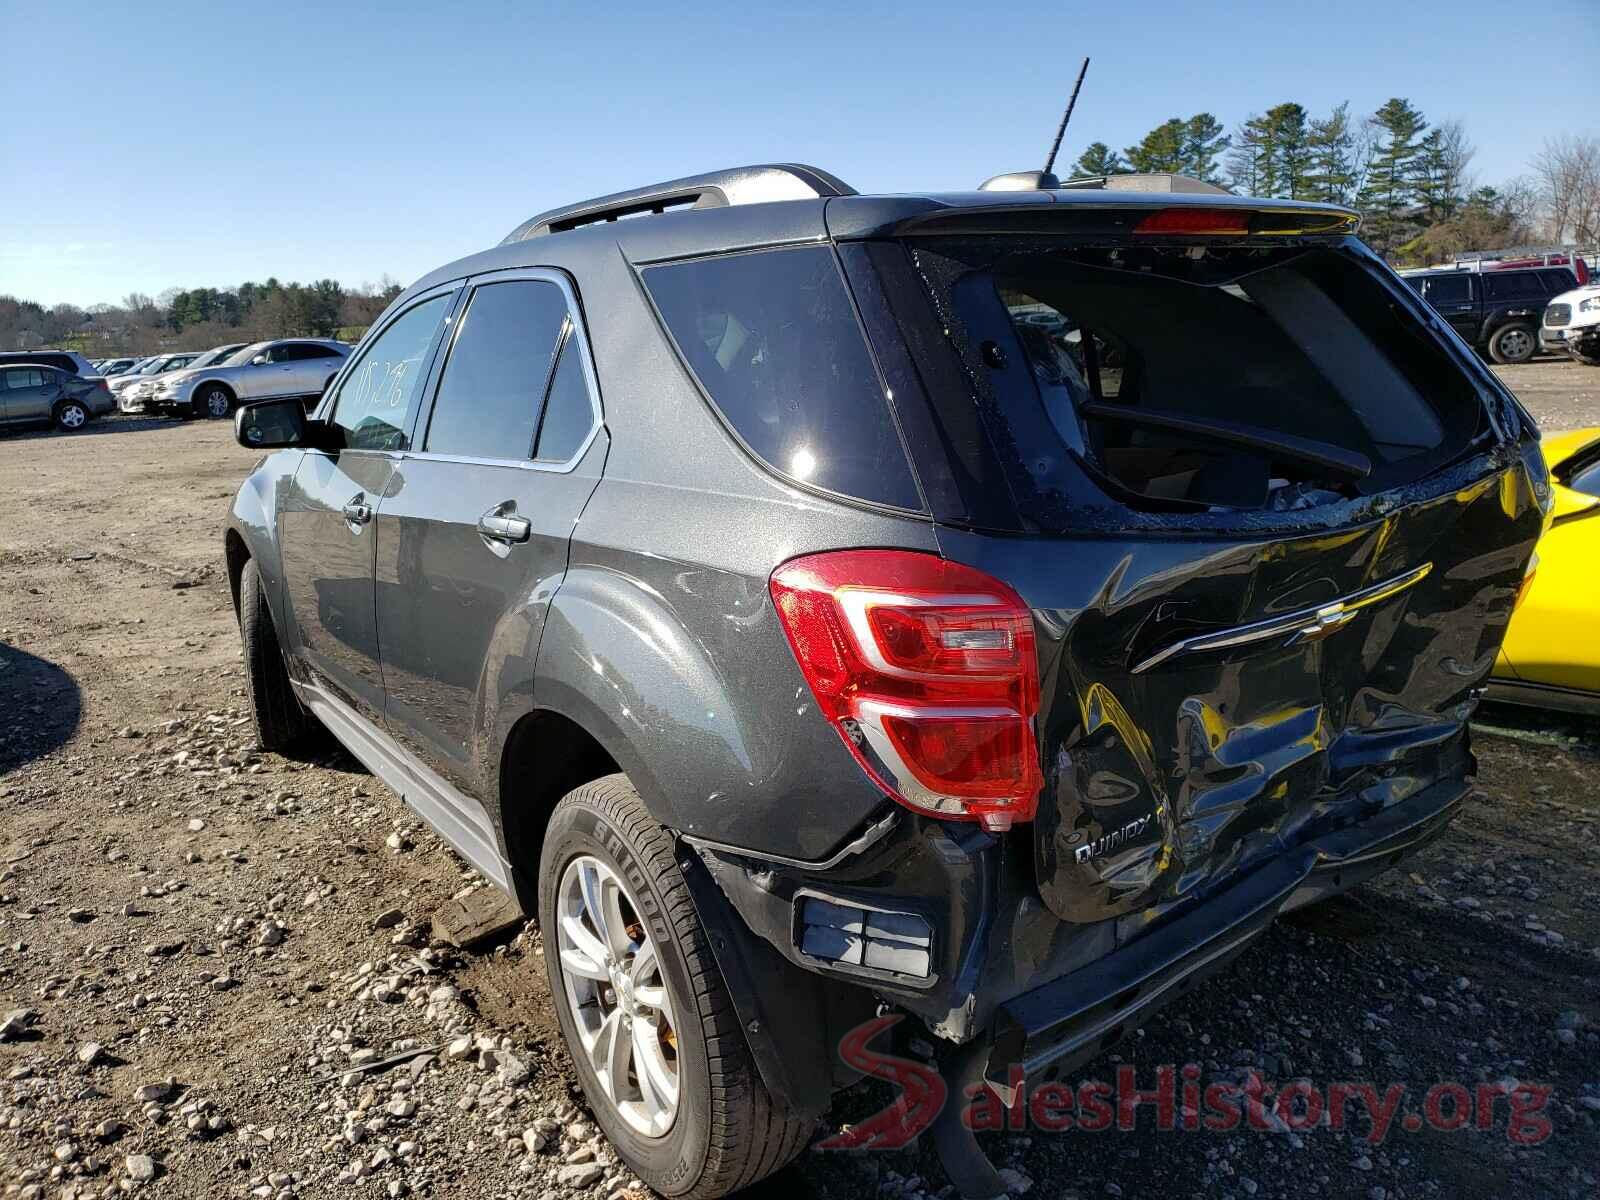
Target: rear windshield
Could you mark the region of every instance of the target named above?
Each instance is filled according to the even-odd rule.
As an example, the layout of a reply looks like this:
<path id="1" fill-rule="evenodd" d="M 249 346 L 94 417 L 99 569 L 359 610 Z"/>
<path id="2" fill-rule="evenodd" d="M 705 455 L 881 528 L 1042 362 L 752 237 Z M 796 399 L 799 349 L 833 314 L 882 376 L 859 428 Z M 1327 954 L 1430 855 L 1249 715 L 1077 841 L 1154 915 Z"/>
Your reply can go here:
<path id="1" fill-rule="evenodd" d="M 919 241 L 907 250 L 960 359 L 1022 514 L 1030 524 L 1061 528 L 1063 505 L 1110 502 L 1157 510 L 1296 509 L 1381 491 L 1419 477 L 1461 451 L 1483 421 L 1482 403 L 1473 383 L 1359 256 L 1335 245 L 1077 245 L 1049 238 L 992 237 Z"/>
<path id="2" fill-rule="evenodd" d="M 770 467 L 791 479 L 847 496 L 901 508 L 923 507 L 879 378 L 831 248 L 824 245 L 721 256 L 650 267 L 643 272 L 644 283 L 684 359 L 717 411 L 750 451 Z"/>

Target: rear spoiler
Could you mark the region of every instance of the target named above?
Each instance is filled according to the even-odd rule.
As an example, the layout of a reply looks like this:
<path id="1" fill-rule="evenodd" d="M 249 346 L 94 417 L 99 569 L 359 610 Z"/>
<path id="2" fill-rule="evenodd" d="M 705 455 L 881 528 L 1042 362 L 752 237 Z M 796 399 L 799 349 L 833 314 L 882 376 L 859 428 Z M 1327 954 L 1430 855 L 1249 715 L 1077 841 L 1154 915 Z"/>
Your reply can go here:
<path id="1" fill-rule="evenodd" d="M 1079 233 L 1107 236 L 1243 238 L 1297 236 L 1342 236 L 1356 233 L 1361 215 L 1340 206 L 1238 197 L 1212 193 L 1160 192 L 1065 186 L 1059 189 L 978 192 L 951 196 L 839 197 L 828 201 L 826 218 L 830 235 L 839 240 L 901 237 L 956 233 Z"/>

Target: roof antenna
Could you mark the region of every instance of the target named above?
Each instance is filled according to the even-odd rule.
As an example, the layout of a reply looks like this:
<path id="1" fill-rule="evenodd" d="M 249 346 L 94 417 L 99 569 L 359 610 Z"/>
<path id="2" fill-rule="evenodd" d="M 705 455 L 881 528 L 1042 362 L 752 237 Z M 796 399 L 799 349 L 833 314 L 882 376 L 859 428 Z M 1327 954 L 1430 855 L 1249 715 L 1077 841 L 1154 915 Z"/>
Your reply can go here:
<path id="1" fill-rule="evenodd" d="M 1055 135 L 1052 145 L 1043 167 L 1043 175 L 1050 175 L 1066 129 L 1071 117 L 1085 76 L 1091 59 L 1086 56 L 1083 61 L 1068 103 Z"/>
<path id="2" fill-rule="evenodd" d="M 1090 60 L 1085 56 L 1068 103 L 1060 122 L 1042 171 L 1018 171 L 995 176 L 980 185 L 980 191 L 1020 191 L 1057 189 L 1062 185 L 1052 171 L 1064 134 L 1073 112 Z"/>

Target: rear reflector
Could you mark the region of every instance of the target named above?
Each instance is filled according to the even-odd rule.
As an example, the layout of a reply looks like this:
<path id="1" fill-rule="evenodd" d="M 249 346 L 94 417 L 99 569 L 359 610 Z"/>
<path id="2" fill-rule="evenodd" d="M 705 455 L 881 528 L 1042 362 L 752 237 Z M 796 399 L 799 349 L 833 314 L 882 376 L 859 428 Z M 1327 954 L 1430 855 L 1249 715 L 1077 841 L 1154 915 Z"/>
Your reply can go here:
<path id="1" fill-rule="evenodd" d="M 798 938 L 800 952 L 818 960 L 927 979 L 931 972 L 931 929 L 924 919 L 913 914 L 874 910 L 807 895 L 801 899 Z"/>
<path id="2" fill-rule="evenodd" d="M 833 724 L 864 769 L 895 799 L 913 809 L 945 818 L 980 821 L 996 831 L 1032 818 L 1043 782 L 1034 727 L 1039 701 L 1039 676 L 1031 611 L 1011 587 L 979 571 L 923 553 L 887 550 L 850 550 L 807 556 L 782 565 L 769 584 L 776 608 L 803 673 L 825 717 Z"/>

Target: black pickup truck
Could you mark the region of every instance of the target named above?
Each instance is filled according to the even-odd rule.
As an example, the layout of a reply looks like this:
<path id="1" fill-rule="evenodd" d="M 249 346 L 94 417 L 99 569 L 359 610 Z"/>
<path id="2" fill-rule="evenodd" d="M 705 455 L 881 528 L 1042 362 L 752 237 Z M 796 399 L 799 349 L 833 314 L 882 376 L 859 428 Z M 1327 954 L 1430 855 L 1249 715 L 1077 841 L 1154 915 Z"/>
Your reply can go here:
<path id="1" fill-rule="evenodd" d="M 1403 272 L 1403 278 L 1470 344 L 1484 352 L 1496 363 L 1509 364 L 1528 361 L 1538 348 L 1538 328 L 1542 312 L 1551 297 L 1574 288 L 1580 282 L 1568 266 L 1501 268 L 1476 271 L 1455 268 Z"/>

